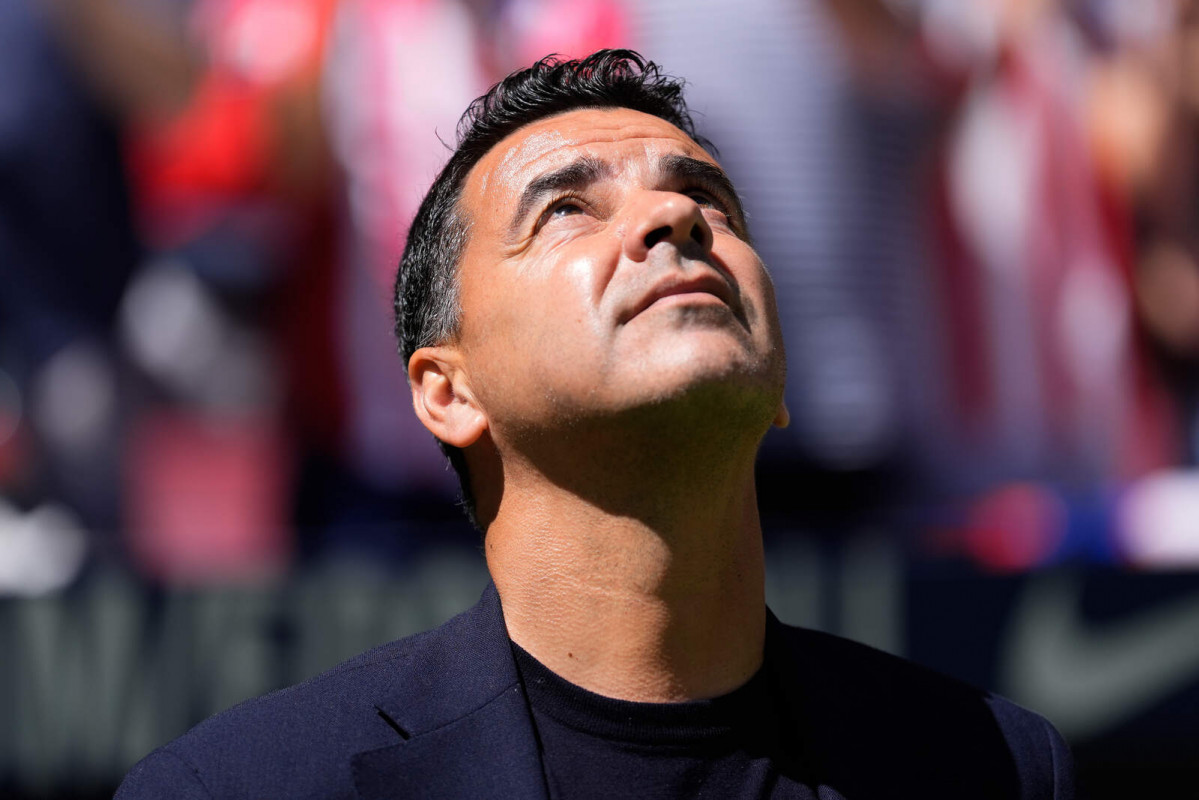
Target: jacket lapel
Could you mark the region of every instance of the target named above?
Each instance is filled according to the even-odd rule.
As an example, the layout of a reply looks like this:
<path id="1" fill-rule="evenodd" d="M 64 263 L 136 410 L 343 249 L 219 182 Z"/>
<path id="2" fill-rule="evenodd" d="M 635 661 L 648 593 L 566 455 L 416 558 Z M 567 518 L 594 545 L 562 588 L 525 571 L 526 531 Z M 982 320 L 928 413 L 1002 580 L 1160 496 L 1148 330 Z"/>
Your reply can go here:
<path id="1" fill-rule="evenodd" d="M 436 730 L 417 736 L 401 744 L 360 754 L 353 761 L 355 785 L 362 800 L 380 800 L 387 798 L 546 798 L 541 764 L 523 693 L 518 684 L 474 713 Z"/>
<path id="2" fill-rule="evenodd" d="M 390 798 L 547 798 L 542 767 L 532 720 L 512 654 L 497 592 L 492 584 L 475 607 L 437 629 L 417 637 L 411 644 L 411 658 L 391 695 L 376 706 L 405 740 L 398 744 L 357 754 L 352 761 L 355 786 L 362 800 Z"/>

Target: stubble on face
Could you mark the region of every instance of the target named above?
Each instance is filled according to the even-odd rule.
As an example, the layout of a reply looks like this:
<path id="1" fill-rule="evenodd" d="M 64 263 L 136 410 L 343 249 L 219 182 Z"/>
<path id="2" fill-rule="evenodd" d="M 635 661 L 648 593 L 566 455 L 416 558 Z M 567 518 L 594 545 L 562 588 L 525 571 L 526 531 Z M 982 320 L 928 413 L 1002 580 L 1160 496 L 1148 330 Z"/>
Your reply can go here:
<path id="1" fill-rule="evenodd" d="M 739 204 L 719 197 L 721 189 L 690 184 L 695 177 L 665 165 L 685 163 L 719 166 L 680 130 L 658 118 L 625 109 L 588 109 L 541 120 L 513 133 L 483 158 L 468 177 L 460 204 L 471 225 L 471 237 L 460 267 L 462 323 L 459 339 L 476 393 L 497 431 L 549 431 L 645 419 L 652 425 L 736 425 L 753 418 L 764 433 L 781 399 L 784 365 L 772 286 L 761 262 L 746 240 Z M 580 164 L 579 177 L 567 175 L 562 188 L 528 203 L 530 187 Z M 656 226 L 679 230 L 699 226 L 649 248 L 644 233 Z M 654 299 L 654 292 L 673 281 L 693 290 Z"/>

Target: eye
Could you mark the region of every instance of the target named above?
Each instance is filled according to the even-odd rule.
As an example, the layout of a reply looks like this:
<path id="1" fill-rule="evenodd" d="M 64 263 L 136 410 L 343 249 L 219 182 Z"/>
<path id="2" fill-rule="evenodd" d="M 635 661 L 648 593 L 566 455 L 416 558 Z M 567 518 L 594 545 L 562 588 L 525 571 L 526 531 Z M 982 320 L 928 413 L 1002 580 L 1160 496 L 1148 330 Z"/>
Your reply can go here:
<path id="1" fill-rule="evenodd" d="M 694 202 L 703 210 L 712 210 L 730 220 L 734 217 L 730 210 L 732 207 L 722 194 L 716 193 L 706 189 L 699 188 L 685 189 L 682 193 Z"/>
<path id="2" fill-rule="evenodd" d="M 566 196 L 555 200 L 547 205 L 536 221 L 534 230 L 539 231 L 545 226 L 553 221 L 586 214 L 586 206 L 583 200 L 570 196 Z"/>
<path id="3" fill-rule="evenodd" d="M 583 213 L 583 208 L 579 203 L 571 199 L 564 199 L 552 205 L 548 210 L 546 216 L 548 218 L 569 216 Z"/>
<path id="4" fill-rule="evenodd" d="M 708 188 L 693 188 L 682 189 L 681 193 L 697 204 L 711 224 L 729 228 L 734 234 L 743 239 L 748 239 L 738 210 L 739 206 L 722 191 L 715 191 Z"/>
<path id="5" fill-rule="evenodd" d="M 716 200 L 712 195 L 705 191 L 701 190 L 689 190 L 685 192 L 685 196 L 692 200 L 702 208 L 712 208 L 724 212 L 723 204 Z"/>

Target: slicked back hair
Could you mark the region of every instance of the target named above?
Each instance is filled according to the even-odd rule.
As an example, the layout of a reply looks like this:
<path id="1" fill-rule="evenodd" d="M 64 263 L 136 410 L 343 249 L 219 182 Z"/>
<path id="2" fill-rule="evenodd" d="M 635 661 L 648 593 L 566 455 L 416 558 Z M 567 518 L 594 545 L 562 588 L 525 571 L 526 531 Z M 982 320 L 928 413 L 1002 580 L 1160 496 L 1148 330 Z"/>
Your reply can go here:
<path id="1" fill-rule="evenodd" d="M 713 149 L 696 131 L 682 96 L 683 83 L 663 74 L 658 66 L 630 49 L 602 50 L 577 61 L 548 56 L 526 69 L 511 74 L 469 105 L 457 126 L 457 147 L 424 198 L 410 228 L 397 276 L 394 295 L 395 331 L 405 366 L 418 348 L 452 342 L 458 331 L 461 313 L 458 294 L 458 266 L 468 238 L 471 224 L 458 205 L 468 173 L 497 143 L 527 124 L 565 112 L 593 108 L 626 108 L 656 116 L 676 126 L 704 148 Z M 460 481 L 463 507 L 472 524 L 479 526 L 465 458 L 461 450 L 438 441 Z"/>

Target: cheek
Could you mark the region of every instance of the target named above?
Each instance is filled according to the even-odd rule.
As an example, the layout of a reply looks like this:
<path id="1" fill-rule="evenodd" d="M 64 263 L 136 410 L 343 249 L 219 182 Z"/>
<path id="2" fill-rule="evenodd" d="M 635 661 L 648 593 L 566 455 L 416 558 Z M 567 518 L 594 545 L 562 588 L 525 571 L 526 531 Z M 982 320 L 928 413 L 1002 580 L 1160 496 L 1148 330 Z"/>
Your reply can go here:
<path id="1" fill-rule="evenodd" d="M 752 310 L 759 314 L 763 314 L 774 307 L 774 288 L 769 272 L 755 251 L 748 245 L 738 239 L 734 239 L 725 247 L 717 250 L 715 254 L 722 268 L 731 275 L 739 287 L 747 312 Z"/>
<path id="2" fill-rule="evenodd" d="M 517 264 L 507 263 L 483 279 L 462 288 L 463 311 L 462 343 L 475 367 L 471 370 L 477 383 L 485 383 L 491 393 L 517 383 L 550 379 L 565 379 L 572 370 L 593 376 L 602 365 L 604 345 L 611 337 L 609 318 L 615 315 L 604 304 L 615 261 L 611 254 L 598 253 L 593 240 L 564 243 Z"/>
<path id="3" fill-rule="evenodd" d="M 619 242 L 610 231 L 592 224 L 585 231 L 575 231 L 571 235 L 548 240 L 544 247 L 530 252 L 528 260 L 518 268 L 518 277 L 527 283 L 530 289 L 556 298 L 556 306 L 565 303 L 578 307 L 597 306 L 618 265 L 620 253 Z"/>
<path id="4" fill-rule="evenodd" d="M 520 288 L 507 296 L 509 319 L 516 315 L 520 319 L 511 321 L 514 330 L 520 330 L 540 344 L 551 345 L 556 341 L 576 347 L 587 341 L 598 341 L 604 337 L 605 307 L 605 289 L 611 277 L 614 260 L 596 252 L 597 248 L 589 244 L 593 237 L 565 244 L 532 263 L 522 267 L 512 283 Z"/>
<path id="5" fill-rule="evenodd" d="M 754 309 L 760 318 L 757 322 L 767 322 L 771 328 L 779 327 L 777 301 L 773 282 L 768 274 L 762 271 L 757 279 L 757 290 L 755 294 L 757 301 Z"/>
<path id="6" fill-rule="evenodd" d="M 503 285 L 493 286 L 487 297 L 465 313 L 477 312 L 463 324 L 464 344 L 473 366 L 472 373 L 484 392 L 497 394 L 540 381 L 562 361 L 572 362 L 578 359 L 582 338 L 578 332 L 587 326 L 586 315 L 569 293 L 552 284 L 512 280 Z"/>

